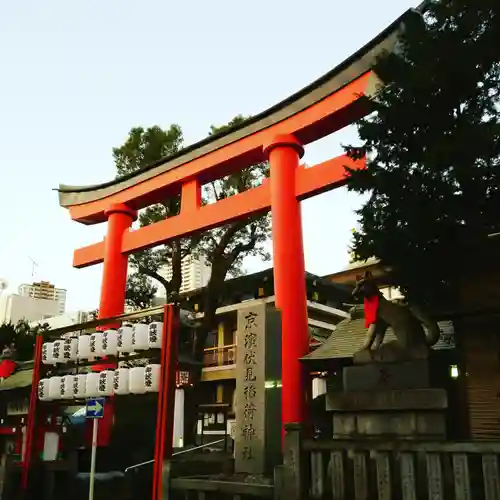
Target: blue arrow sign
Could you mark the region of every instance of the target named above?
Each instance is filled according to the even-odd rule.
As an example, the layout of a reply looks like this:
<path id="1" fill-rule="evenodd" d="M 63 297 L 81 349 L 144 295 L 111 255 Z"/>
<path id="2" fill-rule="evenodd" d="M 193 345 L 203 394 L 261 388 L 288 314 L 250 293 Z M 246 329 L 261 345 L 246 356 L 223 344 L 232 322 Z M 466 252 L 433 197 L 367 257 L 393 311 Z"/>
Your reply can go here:
<path id="1" fill-rule="evenodd" d="M 87 400 L 86 411 L 86 419 L 94 419 L 103 418 L 104 414 L 105 398 L 93 398 Z"/>

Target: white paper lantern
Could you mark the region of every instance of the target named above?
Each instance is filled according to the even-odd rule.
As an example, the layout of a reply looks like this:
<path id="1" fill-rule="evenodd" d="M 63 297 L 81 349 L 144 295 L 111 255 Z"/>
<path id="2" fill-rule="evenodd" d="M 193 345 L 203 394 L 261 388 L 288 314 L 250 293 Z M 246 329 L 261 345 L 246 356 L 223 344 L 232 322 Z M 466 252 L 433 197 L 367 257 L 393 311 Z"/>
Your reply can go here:
<path id="1" fill-rule="evenodd" d="M 144 377 L 145 387 L 146 392 L 158 392 L 159 390 L 160 373 L 161 369 L 161 365 L 157 364 L 150 364 L 145 367 L 145 373 Z"/>
<path id="2" fill-rule="evenodd" d="M 89 398 L 94 397 L 99 397 L 99 379 L 100 373 L 88 373 L 86 377 L 86 384 L 85 397 Z"/>
<path id="3" fill-rule="evenodd" d="M 149 338 L 148 329 L 148 325 L 139 323 L 138 323 L 133 326 L 132 346 L 134 350 L 146 350 L 149 348 L 149 344 L 148 340 Z"/>
<path id="4" fill-rule="evenodd" d="M 115 356 L 118 352 L 117 346 L 118 336 L 118 331 L 110 329 L 103 332 L 102 344 L 103 346 L 103 351 L 105 355 L 110 355 Z"/>
<path id="5" fill-rule="evenodd" d="M 51 365 L 54 364 L 53 351 L 53 343 L 51 342 L 47 342 L 43 344 L 42 349 L 42 363 L 47 365 Z"/>
<path id="6" fill-rule="evenodd" d="M 64 340 L 60 339 L 53 342 L 53 357 L 54 363 L 62 363 L 64 362 L 63 351 L 64 353 L 63 348 Z"/>
<path id="7" fill-rule="evenodd" d="M 62 377 L 61 382 L 61 391 L 62 399 L 72 399 L 73 397 L 73 375 L 66 375 Z"/>
<path id="8" fill-rule="evenodd" d="M 78 340 L 75 338 L 68 338 L 64 340 L 63 347 L 63 361 L 66 363 L 77 360 L 78 346 Z"/>
<path id="9" fill-rule="evenodd" d="M 72 397 L 76 399 L 80 399 L 85 398 L 86 394 L 86 382 L 87 374 L 78 374 L 72 376 Z"/>
<path id="10" fill-rule="evenodd" d="M 38 386 L 38 398 L 42 401 L 50 401 L 51 399 L 49 395 L 49 379 L 45 378 L 40 380 Z"/>
<path id="11" fill-rule="evenodd" d="M 78 359 L 88 359 L 91 357 L 90 348 L 90 335 L 80 335 L 78 338 Z"/>
<path id="12" fill-rule="evenodd" d="M 163 323 L 159 322 L 153 322 L 148 325 L 148 340 L 149 348 L 162 348 L 162 341 Z"/>
<path id="13" fill-rule="evenodd" d="M 327 386 L 326 379 L 324 378 L 315 377 L 312 381 L 312 390 L 311 395 L 313 400 L 318 397 L 326 393 L 327 391 Z"/>
<path id="14" fill-rule="evenodd" d="M 143 394 L 146 392 L 145 381 L 145 367 L 134 367 L 130 369 L 129 378 L 129 389 L 132 394 Z"/>
<path id="15" fill-rule="evenodd" d="M 49 378 L 49 391 L 48 389 L 49 397 L 50 399 L 55 400 L 62 399 L 61 386 L 61 381 L 62 377 L 58 376 L 53 377 Z"/>
<path id="16" fill-rule="evenodd" d="M 105 370 L 99 373 L 99 383 L 98 388 L 99 396 L 109 396 L 113 395 L 113 387 L 114 371 L 110 370 Z"/>
<path id="17" fill-rule="evenodd" d="M 103 332 L 97 331 L 90 336 L 90 353 L 91 357 L 104 357 L 103 344 Z"/>
<path id="18" fill-rule="evenodd" d="M 129 381 L 129 369 L 125 368 L 119 368 L 114 371 L 113 386 L 113 393 L 119 395 L 123 395 L 130 394 Z"/>
<path id="19" fill-rule="evenodd" d="M 118 352 L 122 352 L 129 353 L 133 352 L 133 347 L 132 343 L 133 335 L 133 326 L 125 325 L 118 329 L 118 335 L 117 346 Z"/>

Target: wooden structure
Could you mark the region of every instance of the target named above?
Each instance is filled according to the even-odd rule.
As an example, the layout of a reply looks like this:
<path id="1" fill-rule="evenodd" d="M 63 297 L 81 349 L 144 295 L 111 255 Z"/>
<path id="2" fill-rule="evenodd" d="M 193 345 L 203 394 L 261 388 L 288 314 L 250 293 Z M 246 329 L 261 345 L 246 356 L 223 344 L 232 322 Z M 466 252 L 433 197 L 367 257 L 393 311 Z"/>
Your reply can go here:
<path id="1" fill-rule="evenodd" d="M 500 498 L 499 443 L 402 441 L 392 442 L 366 441 L 318 440 L 304 438 L 299 425 L 289 425 L 285 434 L 284 463 L 276 468 L 273 481 L 248 483 L 211 480 L 204 478 L 177 478 L 170 467 L 165 482 L 165 497 L 174 500 L 189 498 L 209 500 L 229 500 L 271 498 L 278 500 L 370 500 L 376 497 L 380 500 L 430 498 L 437 500 L 451 499 L 458 500 L 496 500 Z"/>
<path id="2" fill-rule="evenodd" d="M 286 498 L 301 498 L 345 500 L 352 498 L 363 500 L 374 498 L 389 500 L 393 498 L 414 499 L 423 497 L 441 500 L 448 498 L 471 500 L 478 498 L 489 500 L 500 498 L 500 478 L 498 464 L 500 443 L 451 442 L 447 443 L 406 441 L 388 442 L 365 441 L 359 442 L 334 440 L 324 441 L 307 440 L 301 437 L 299 428 L 290 428 L 289 433 L 290 452 L 285 457 L 285 472 L 294 479 L 296 488 L 288 490 Z M 311 479 L 309 483 L 304 480 L 308 471 Z M 291 460 L 293 456 L 300 456 L 301 460 Z"/>
<path id="3" fill-rule="evenodd" d="M 208 138 L 133 174 L 100 185 L 80 187 L 59 186 L 60 204 L 68 209 L 73 220 L 84 224 L 109 223 L 105 240 L 76 250 L 74 256 L 74 267 L 83 267 L 104 262 L 100 314 L 110 316 L 123 312 L 128 255 L 135 252 L 270 210 L 273 218 L 272 231 L 276 304 L 282 315 L 282 423 L 304 422 L 306 395 L 305 377 L 299 359 L 309 348 L 300 205 L 301 200 L 344 184 L 348 181 L 344 167 L 363 168 L 366 163 L 341 156 L 308 168 L 299 164 L 305 146 L 346 126 L 370 112 L 370 99 L 381 82 L 372 69 L 378 55 L 395 47 L 399 32 L 406 17 L 420 14 L 408 11 L 368 44 L 336 68 L 291 97 L 229 131 Z M 201 206 L 201 189 L 204 184 L 264 161 L 270 161 L 270 178 L 260 186 L 212 204 Z M 177 194 L 181 196 L 181 214 L 133 231 L 129 230 L 138 210 Z"/>
<path id="4" fill-rule="evenodd" d="M 153 476 L 152 495 L 153 500 L 161 499 L 163 475 L 163 460 L 170 457 L 172 453 L 173 419 L 174 406 L 172 402 L 174 397 L 177 361 L 178 331 L 180 326 L 179 309 L 171 304 L 131 314 L 126 314 L 109 318 L 103 318 L 83 324 L 56 329 L 47 333 L 45 338 L 39 334 L 36 340 L 31 389 L 25 434 L 24 452 L 21 457 L 21 491 L 24 498 L 28 498 L 30 493 L 29 484 L 30 475 L 33 475 L 36 449 L 34 443 L 40 423 L 40 412 L 44 403 L 38 400 L 38 387 L 42 372 L 45 368 L 42 364 L 42 347 L 43 341 L 49 338 L 58 338 L 62 335 L 92 328 L 101 328 L 105 325 L 120 325 L 123 320 L 132 320 L 158 314 L 163 316 L 162 346 L 159 354 L 161 369 L 159 377 L 159 387 L 157 408 L 156 441 Z M 140 357 L 148 357 L 148 352 L 119 358 L 108 360 L 116 366 L 119 361 Z M 82 363 L 76 363 L 72 368 L 77 369 Z M 85 365 L 102 362 L 93 362 L 83 363 Z"/>
<path id="5" fill-rule="evenodd" d="M 267 269 L 259 272 L 226 281 L 221 292 L 220 305 L 217 311 L 217 328 L 209 334 L 205 350 L 201 382 L 204 384 L 202 404 L 226 403 L 232 406 L 233 394 L 235 388 L 236 338 L 237 314 L 238 310 L 254 302 L 263 301 L 271 307 L 275 307 L 273 269 Z M 347 317 L 344 305 L 350 298 L 352 287 L 334 284 L 307 272 L 305 280 L 307 299 L 308 321 L 311 344 L 317 343 L 315 333 L 319 341 L 324 340 L 341 320 Z M 196 318 L 202 319 L 203 313 L 199 312 L 199 305 L 202 301 L 203 289 L 191 291 L 182 295 L 179 301 L 183 309 L 192 311 Z"/>

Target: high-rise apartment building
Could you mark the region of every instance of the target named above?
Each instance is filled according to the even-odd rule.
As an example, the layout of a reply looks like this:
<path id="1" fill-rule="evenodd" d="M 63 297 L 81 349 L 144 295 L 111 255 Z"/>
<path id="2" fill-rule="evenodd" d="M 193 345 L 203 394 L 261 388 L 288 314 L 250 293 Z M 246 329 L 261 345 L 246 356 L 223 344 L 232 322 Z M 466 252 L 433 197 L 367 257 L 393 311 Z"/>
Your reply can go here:
<path id="1" fill-rule="evenodd" d="M 19 295 L 26 297 L 30 297 L 38 299 L 53 300 L 58 302 L 59 306 L 59 314 L 64 314 L 66 303 L 66 296 L 67 292 L 65 289 L 57 288 L 49 282 L 45 281 L 41 281 L 39 282 L 35 282 L 31 284 L 20 284 L 18 291 Z"/>
<path id="2" fill-rule="evenodd" d="M 207 285 L 210 278 L 211 268 L 209 264 L 204 259 L 196 258 L 191 255 L 187 255 L 182 261 L 182 279 L 180 293 L 184 293 L 195 289 L 202 288 Z M 159 274 L 169 281 L 172 277 L 172 269 L 170 265 L 160 268 Z M 165 290 L 160 287 L 158 293 L 161 296 L 165 296 Z"/>

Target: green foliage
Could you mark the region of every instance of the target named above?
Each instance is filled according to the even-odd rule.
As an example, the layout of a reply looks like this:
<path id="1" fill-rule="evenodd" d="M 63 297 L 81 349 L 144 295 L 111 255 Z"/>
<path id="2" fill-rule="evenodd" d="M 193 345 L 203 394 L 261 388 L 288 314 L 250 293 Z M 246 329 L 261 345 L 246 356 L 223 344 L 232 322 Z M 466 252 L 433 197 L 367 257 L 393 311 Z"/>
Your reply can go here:
<path id="1" fill-rule="evenodd" d="M 0 325 L 0 354 L 4 347 L 14 343 L 16 350 L 16 354 L 15 359 L 18 361 L 25 361 L 33 359 L 33 353 L 35 344 L 36 336 L 48 330 L 48 326 L 46 324 L 30 327 L 29 323 L 24 320 L 20 320 L 17 324 L 9 323 L 4 323 Z"/>
<path id="2" fill-rule="evenodd" d="M 178 125 L 172 124 L 168 130 L 163 130 L 158 126 L 153 126 L 147 129 L 140 127 L 135 127 L 130 130 L 128 138 L 123 145 L 117 148 L 113 148 L 113 156 L 117 172 L 117 178 L 130 174 L 153 164 L 164 157 L 172 155 L 181 149 L 183 142 L 183 137 L 181 129 Z"/>
<path id="3" fill-rule="evenodd" d="M 154 286 L 148 276 L 136 273 L 132 273 L 128 278 L 127 282 L 126 299 L 126 304 L 136 309 L 144 309 L 150 307 L 152 307 L 154 298 L 157 292 L 157 287 Z"/>
<path id="4" fill-rule="evenodd" d="M 10 323 L 4 323 L 0 325 L 0 352 L 6 346 L 10 344 L 14 341 L 16 334 L 15 329 L 15 325 L 9 322 Z"/>
<path id="5" fill-rule="evenodd" d="M 399 52 L 383 55 L 374 69 L 385 83 L 373 101 L 374 112 L 357 124 L 362 145 L 346 147 L 347 152 L 355 158 L 368 152 L 368 170 L 353 173 L 349 188 L 360 193 L 369 193 L 369 199 L 358 212 L 360 227 L 354 235 L 353 249 L 358 260 L 374 256 L 393 268 L 396 280 L 410 300 L 432 301 L 440 297 L 452 297 L 459 272 L 473 255 L 476 262 L 490 234 L 499 230 L 500 182 L 500 125 L 499 118 L 500 70 L 500 2 L 496 0 L 433 0 L 423 18 L 417 15 L 407 20 Z"/>

